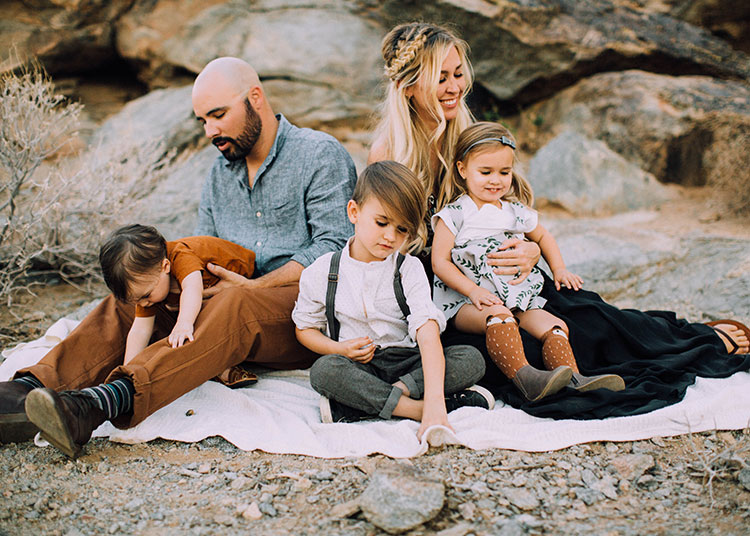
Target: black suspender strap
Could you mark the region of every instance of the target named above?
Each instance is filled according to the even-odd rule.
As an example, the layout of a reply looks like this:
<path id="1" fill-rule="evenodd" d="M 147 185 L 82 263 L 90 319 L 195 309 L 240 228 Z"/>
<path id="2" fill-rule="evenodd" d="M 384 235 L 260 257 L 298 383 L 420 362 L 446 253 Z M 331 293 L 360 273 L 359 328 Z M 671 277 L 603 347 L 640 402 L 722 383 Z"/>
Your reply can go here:
<path id="1" fill-rule="evenodd" d="M 338 341 L 340 328 L 340 324 L 335 316 L 335 296 L 337 287 L 339 268 L 342 252 L 342 250 L 338 250 L 331 258 L 328 277 L 328 282 L 326 294 L 326 319 L 328 324 L 330 337 L 333 341 Z M 394 272 L 393 285 L 395 296 L 400 309 L 405 318 L 409 317 L 410 311 L 405 295 L 402 282 L 400 269 L 405 259 L 404 254 L 398 253 Z"/>
<path id="2" fill-rule="evenodd" d="M 335 316 L 335 297 L 338 279 L 339 266 L 342 253 L 341 249 L 332 256 L 329 269 L 327 290 L 326 295 L 326 317 L 329 329 L 330 338 L 335 341 L 338 341 L 340 325 Z"/>
<path id="3" fill-rule="evenodd" d="M 410 313 L 410 309 L 407 303 L 402 282 L 400 269 L 406 257 L 400 252 L 397 255 L 396 266 L 394 272 L 393 286 L 396 299 L 404 317 L 407 319 Z"/>

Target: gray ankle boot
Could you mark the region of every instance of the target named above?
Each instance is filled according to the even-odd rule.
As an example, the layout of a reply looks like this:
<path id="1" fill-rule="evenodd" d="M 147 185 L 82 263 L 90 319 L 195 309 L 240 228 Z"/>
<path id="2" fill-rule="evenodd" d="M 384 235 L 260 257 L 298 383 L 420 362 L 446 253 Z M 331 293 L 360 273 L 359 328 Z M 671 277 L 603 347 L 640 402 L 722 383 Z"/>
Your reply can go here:
<path id="1" fill-rule="evenodd" d="M 624 381 L 620 376 L 613 374 L 608 374 L 593 376 L 585 376 L 574 372 L 572 375 L 569 386 L 580 392 L 584 392 L 599 389 L 607 389 L 613 391 L 622 391 L 625 387 Z"/>
<path id="2" fill-rule="evenodd" d="M 570 383 L 573 372 L 571 368 L 567 366 L 560 366 L 551 371 L 538 370 L 530 365 L 527 365 L 519 369 L 512 381 L 528 401 L 536 401 L 559 391 Z"/>

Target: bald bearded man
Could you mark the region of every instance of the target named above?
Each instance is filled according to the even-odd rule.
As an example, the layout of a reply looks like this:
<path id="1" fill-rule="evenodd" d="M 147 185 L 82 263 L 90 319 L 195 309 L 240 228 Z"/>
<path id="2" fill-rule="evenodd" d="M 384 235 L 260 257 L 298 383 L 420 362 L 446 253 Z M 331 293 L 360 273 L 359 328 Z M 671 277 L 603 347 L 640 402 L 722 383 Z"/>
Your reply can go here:
<path id="1" fill-rule="evenodd" d="M 355 167 L 347 152 L 333 137 L 317 131 L 294 127 L 281 115 L 274 114 L 256 72 L 245 61 L 235 58 L 219 58 L 209 63 L 195 80 L 192 95 L 194 114 L 220 153 L 208 177 L 201 196 L 197 234 L 221 237 L 255 251 L 257 264 L 251 279 L 213 265 L 207 267 L 222 280 L 204 293 L 204 302 L 195 323 L 194 340 L 174 349 L 166 339 L 170 329 L 156 325 L 151 345 L 123 366 L 126 337 L 134 316 L 134 306 L 108 297 L 66 338 L 35 365 L 19 371 L 11 382 L 0 382 L 0 437 L 4 441 L 26 438 L 35 425 L 41 429 L 43 437 L 68 456 L 77 457 L 95 429 L 107 419 L 119 428 L 131 428 L 159 409 L 230 367 L 246 361 L 276 369 L 308 368 L 317 357 L 296 342 L 291 316 L 301 271 L 321 254 L 341 248 L 353 231 L 344 211 L 356 181 Z"/>

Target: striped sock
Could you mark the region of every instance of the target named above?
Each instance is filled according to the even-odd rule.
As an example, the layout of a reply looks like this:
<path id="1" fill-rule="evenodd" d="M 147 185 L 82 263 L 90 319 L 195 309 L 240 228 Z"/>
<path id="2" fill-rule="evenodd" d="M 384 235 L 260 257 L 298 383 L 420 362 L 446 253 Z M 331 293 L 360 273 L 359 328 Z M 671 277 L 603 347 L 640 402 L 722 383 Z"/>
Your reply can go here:
<path id="1" fill-rule="evenodd" d="M 27 375 L 16 378 L 12 381 L 24 384 L 32 388 L 32 389 L 37 388 L 44 388 L 44 385 L 36 378 L 32 375 L 28 374 Z"/>
<path id="2" fill-rule="evenodd" d="M 89 395 L 93 398 L 100 409 L 105 412 L 108 421 L 122 414 L 130 412 L 132 408 L 135 391 L 132 381 L 128 378 L 120 378 L 109 383 L 82 389 L 81 391 Z"/>

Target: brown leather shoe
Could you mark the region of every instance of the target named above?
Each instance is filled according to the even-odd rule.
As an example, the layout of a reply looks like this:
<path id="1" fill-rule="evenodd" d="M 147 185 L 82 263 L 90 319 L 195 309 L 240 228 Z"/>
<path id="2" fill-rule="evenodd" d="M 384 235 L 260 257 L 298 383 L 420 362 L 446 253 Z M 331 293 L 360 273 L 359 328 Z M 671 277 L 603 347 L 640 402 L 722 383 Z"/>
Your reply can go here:
<path id="1" fill-rule="evenodd" d="M 69 457 L 76 458 L 81 454 L 82 448 L 89 440 L 94 430 L 106 420 L 106 414 L 97 407 L 95 401 L 91 396 L 80 391 L 65 391 L 58 393 L 50 389 L 35 389 L 27 395 L 25 405 L 26 413 L 31 421 L 39 427 L 42 437 Z"/>
<path id="2" fill-rule="evenodd" d="M 572 369 L 567 366 L 560 366 L 551 371 L 540 370 L 535 368 L 530 365 L 526 365 L 517 371 L 516 376 L 511 380 L 521 392 L 528 401 L 536 401 L 559 391 L 569 383 L 573 373 Z"/>
<path id="3" fill-rule="evenodd" d="M 211 380 L 221 383 L 231 389 L 237 389 L 246 387 L 253 384 L 257 383 L 258 379 L 257 375 L 247 370 L 240 366 L 233 366 L 228 369 L 227 380 L 223 379 L 220 374 Z"/>
<path id="4" fill-rule="evenodd" d="M 0 382 L 0 444 L 5 444 L 13 442 L 20 442 L 32 439 L 38 430 L 36 426 L 29 420 L 25 412 L 24 406 L 26 397 L 32 388 L 23 383 L 11 381 Z"/>
<path id="5" fill-rule="evenodd" d="M 592 376 L 585 376 L 574 372 L 571 378 L 569 386 L 580 392 L 584 392 L 599 389 L 607 389 L 613 391 L 622 391 L 625 387 L 624 381 L 620 376 L 613 374 L 608 374 Z"/>

